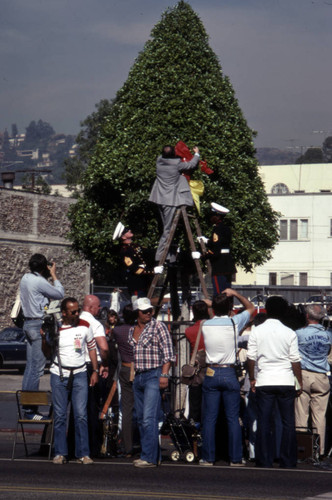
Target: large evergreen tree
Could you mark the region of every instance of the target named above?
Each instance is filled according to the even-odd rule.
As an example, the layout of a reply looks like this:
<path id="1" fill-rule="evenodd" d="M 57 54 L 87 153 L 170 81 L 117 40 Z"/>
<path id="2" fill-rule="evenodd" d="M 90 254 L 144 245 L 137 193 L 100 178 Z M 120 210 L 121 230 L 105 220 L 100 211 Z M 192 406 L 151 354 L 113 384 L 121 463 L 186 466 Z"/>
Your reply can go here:
<path id="1" fill-rule="evenodd" d="M 127 80 L 112 103 L 107 115 L 102 115 L 83 181 L 82 195 L 69 213 L 72 224 L 71 237 L 75 248 L 94 261 L 112 261 L 112 233 L 118 220 L 130 225 L 142 245 L 155 247 L 159 239 L 158 216 L 154 206 L 147 201 L 155 176 L 155 160 L 163 145 L 183 140 L 190 148 L 198 144 L 202 155 L 214 172 L 211 177 L 196 170 L 194 177 L 203 179 L 205 192 L 201 200 L 201 225 L 204 233 L 210 234 L 209 221 L 210 201 L 216 201 L 230 209 L 229 220 L 233 227 L 233 250 L 237 263 L 249 270 L 252 266 L 261 264 L 269 258 L 271 250 L 277 241 L 276 214 L 269 205 L 258 171 L 251 131 L 247 125 L 237 101 L 229 79 L 223 75 L 218 59 L 208 44 L 208 37 L 202 23 L 188 3 L 181 1 L 173 8 L 167 10 L 152 31 L 151 36 L 131 69 Z"/>

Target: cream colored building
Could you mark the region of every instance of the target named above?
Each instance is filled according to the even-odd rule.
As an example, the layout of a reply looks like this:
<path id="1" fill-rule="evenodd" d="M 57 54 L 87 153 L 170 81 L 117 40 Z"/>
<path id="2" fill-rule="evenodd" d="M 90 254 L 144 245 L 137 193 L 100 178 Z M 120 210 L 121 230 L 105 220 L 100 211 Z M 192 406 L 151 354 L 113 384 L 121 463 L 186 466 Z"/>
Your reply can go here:
<path id="1" fill-rule="evenodd" d="M 332 286 L 332 164 L 299 164 L 297 165 L 283 165 L 263 166 L 259 168 L 271 206 L 282 214 L 279 222 L 280 238 L 278 243 L 272 254 L 272 259 L 263 265 L 256 268 L 254 273 L 237 272 L 236 284 L 271 285 Z"/>

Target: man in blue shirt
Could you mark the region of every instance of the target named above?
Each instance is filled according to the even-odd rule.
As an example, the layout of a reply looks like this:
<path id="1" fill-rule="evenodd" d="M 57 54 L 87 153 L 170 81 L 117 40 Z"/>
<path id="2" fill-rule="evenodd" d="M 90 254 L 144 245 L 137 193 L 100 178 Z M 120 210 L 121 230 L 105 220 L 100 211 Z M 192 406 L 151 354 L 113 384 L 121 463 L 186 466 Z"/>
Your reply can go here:
<path id="1" fill-rule="evenodd" d="M 321 319 L 326 315 L 323 306 L 316 304 L 311 304 L 306 306 L 306 312 L 307 326 L 296 331 L 298 338 L 298 345 L 301 358 L 301 363 L 303 386 L 303 393 L 296 399 L 295 408 L 296 426 L 306 428 L 308 424 L 309 407 L 311 411 L 312 427 L 318 431 L 320 438 L 320 454 L 324 456 L 325 434 L 326 421 L 325 417 L 330 391 L 330 385 L 327 373 L 331 370 L 327 358 L 331 349 L 332 335 L 331 330 L 326 329 L 320 323 Z"/>
<path id="2" fill-rule="evenodd" d="M 23 328 L 27 341 L 27 361 L 22 384 L 22 390 L 27 391 L 34 391 L 39 390 L 39 381 L 44 372 L 46 359 L 42 351 L 42 339 L 40 331 L 44 315 L 44 311 L 50 300 L 61 300 L 64 296 L 64 290 L 62 285 L 56 276 L 56 267 L 54 262 L 49 266 L 45 256 L 41 254 L 34 254 L 30 259 L 29 264 L 30 272 L 25 274 L 22 278 L 20 284 L 20 296 L 24 317 L 24 324 Z M 41 420 L 44 418 L 36 412 L 37 407 L 25 407 L 25 417 L 34 420 Z M 50 277 L 53 281 L 53 285 L 47 281 Z"/>

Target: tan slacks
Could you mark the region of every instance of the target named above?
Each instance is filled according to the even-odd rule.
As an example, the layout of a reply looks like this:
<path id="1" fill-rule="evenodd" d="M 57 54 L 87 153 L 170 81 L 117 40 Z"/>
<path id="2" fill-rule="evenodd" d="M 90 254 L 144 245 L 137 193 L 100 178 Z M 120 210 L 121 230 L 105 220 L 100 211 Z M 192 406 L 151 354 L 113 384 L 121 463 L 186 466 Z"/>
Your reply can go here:
<path id="1" fill-rule="evenodd" d="M 329 380 L 326 374 L 307 371 L 308 370 L 302 370 L 303 388 L 303 393 L 295 400 L 295 411 L 296 427 L 308 427 L 309 407 L 311 411 L 312 427 L 316 429 L 320 437 L 320 454 L 324 455 L 326 421 L 325 416 L 329 398 L 330 388 Z"/>

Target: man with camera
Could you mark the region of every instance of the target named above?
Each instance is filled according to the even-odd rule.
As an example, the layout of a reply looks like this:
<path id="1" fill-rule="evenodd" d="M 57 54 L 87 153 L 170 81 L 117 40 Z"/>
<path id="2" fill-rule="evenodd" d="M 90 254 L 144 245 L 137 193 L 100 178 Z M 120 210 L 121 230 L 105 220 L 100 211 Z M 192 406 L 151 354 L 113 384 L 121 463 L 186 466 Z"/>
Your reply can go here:
<path id="1" fill-rule="evenodd" d="M 33 254 L 29 261 L 30 272 L 25 274 L 22 278 L 20 284 L 20 296 L 24 317 L 24 324 L 23 328 L 27 341 L 27 360 L 22 385 L 22 390 L 27 391 L 34 391 L 39 389 L 39 385 L 40 377 L 43 376 L 46 359 L 42 351 L 40 330 L 42 325 L 45 309 L 50 300 L 61 300 L 64 296 L 64 289 L 56 275 L 56 267 L 54 262 L 49 263 L 44 255 L 40 254 Z M 38 413 L 36 407 L 33 406 L 29 407 L 25 407 L 25 418 L 33 420 L 42 420 L 43 416 Z M 53 281 L 53 285 L 48 282 L 50 277 Z"/>
<path id="2" fill-rule="evenodd" d="M 89 385 L 93 387 L 98 381 L 98 366 L 96 350 L 96 342 L 89 324 L 84 320 L 79 318 L 80 310 L 76 298 L 68 297 L 61 302 L 62 323 L 58 335 L 56 353 L 50 369 L 51 377 L 52 398 L 54 410 L 54 440 L 55 456 L 52 463 L 59 465 L 67 462 L 68 446 L 66 437 L 67 423 L 67 410 L 68 402 L 71 401 L 73 409 L 75 432 L 75 453 L 78 462 L 87 465 L 92 464 L 93 460 L 90 457 L 87 415 L 88 383 L 86 371 L 85 353 L 87 347 L 92 367 L 92 372 Z"/>

